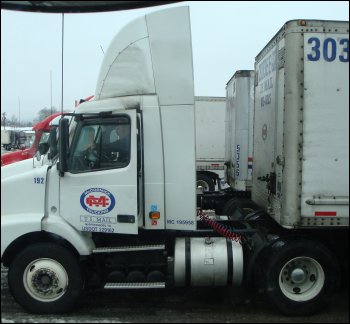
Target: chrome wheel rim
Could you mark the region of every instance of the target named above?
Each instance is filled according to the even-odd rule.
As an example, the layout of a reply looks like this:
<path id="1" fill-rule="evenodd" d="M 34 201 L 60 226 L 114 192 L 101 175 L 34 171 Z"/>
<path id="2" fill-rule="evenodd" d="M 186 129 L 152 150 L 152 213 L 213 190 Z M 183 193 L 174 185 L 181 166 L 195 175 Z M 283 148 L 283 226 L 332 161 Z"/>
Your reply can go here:
<path id="1" fill-rule="evenodd" d="M 68 285 L 68 274 L 62 265 L 55 260 L 47 258 L 41 258 L 31 262 L 26 268 L 23 275 L 24 288 L 31 297 L 41 302 L 52 302 L 62 297 L 66 292 Z"/>
<path id="2" fill-rule="evenodd" d="M 202 187 L 204 191 L 209 191 L 209 184 L 206 182 L 202 180 L 197 180 L 197 188 L 200 187 Z"/>
<path id="3" fill-rule="evenodd" d="M 325 283 L 325 274 L 322 267 L 315 259 L 308 257 L 298 257 L 288 261 L 280 271 L 279 280 L 279 285 L 282 292 L 286 297 L 294 301 L 301 302 L 310 300 L 316 297 L 321 291 Z"/>

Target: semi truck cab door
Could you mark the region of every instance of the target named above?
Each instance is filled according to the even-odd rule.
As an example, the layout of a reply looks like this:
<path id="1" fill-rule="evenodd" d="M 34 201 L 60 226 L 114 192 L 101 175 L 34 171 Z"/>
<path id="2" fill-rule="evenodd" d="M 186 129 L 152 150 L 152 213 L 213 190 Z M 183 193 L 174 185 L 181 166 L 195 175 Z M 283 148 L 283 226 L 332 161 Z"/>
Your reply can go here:
<path id="1" fill-rule="evenodd" d="M 86 118 L 78 122 L 70 147 L 68 159 L 68 170 L 60 180 L 60 215 L 80 231 L 110 233 L 138 234 L 138 200 L 137 134 L 136 111 L 128 110 L 123 113 L 106 118 Z"/>

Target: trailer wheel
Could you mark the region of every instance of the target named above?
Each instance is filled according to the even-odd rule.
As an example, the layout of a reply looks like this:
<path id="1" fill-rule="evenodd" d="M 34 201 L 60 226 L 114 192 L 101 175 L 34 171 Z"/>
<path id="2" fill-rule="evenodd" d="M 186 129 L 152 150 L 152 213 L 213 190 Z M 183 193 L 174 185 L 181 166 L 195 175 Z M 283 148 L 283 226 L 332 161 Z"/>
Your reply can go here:
<path id="1" fill-rule="evenodd" d="M 264 287 L 268 297 L 273 304 L 283 313 L 289 315 L 309 315 L 318 311 L 322 308 L 334 289 L 338 285 L 339 271 L 337 263 L 332 254 L 326 247 L 317 242 L 304 239 L 298 239 L 296 237 L 294 241 L 279 241 L 274 244 L 268 254 L 269 256 L 263 273 L 265 278 Z"/>
<path id="2" fill-rule="evenodd" d="M 197 181 L 196 183 L 197 187 L 202 186 L 204 191 L 214 191 L 215 189 L 215 183 L 213 179 L 209 176 L 205 174 L 201 173 L 197 174 Z"/>
<path id="3" fill-rule="evenodd" d="M 67 249 L 58 245 L 50 243 L 38 243 L 30 246 L 21 251 L 13 260 L 10 265 L 8 275 L 9 288 L 16 301 L 23 307 L 30 312 L 43 314 L 50 313 L 61 313 L 70 310 L 78 300 L 82 290 L 83 282 L 79 263 L 76 257 L 71 254 Z"/>

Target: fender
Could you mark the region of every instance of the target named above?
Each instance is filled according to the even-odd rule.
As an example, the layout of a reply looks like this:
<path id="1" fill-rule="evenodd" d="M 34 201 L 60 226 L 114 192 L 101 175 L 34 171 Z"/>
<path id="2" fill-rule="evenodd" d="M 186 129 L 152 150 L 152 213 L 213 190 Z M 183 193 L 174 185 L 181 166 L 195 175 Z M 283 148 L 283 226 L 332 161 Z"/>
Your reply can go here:
<path id="1" fill-rule="evenodd" d="M 1 221 L 1 256 L 3 256 L 4 252 L 10 244 L 18 238 L 25 234 L 32 232 L 36 232 L 41 231 L 41 221 L 44 215 L 40 214 L 16 214 L 18 215 L 3 216 L 2 214 Z"/>
<path id="2" fill-rule="evenodd" d="M 51 233 L 55 234 L 63 238 L 73 245 L 74 247 L 80 255 L 88 255 L 92 254 L 92 250 L 95 248 L 95 244 L 92 239 L 91 233 L 78 231 L 62 218 L 58 216 L 54 216 L 50 215 L 49 217 L 45 217 L 42 221 L 42 230 Z"/>
<path id="3" fill-rule="evenodd" d="M 60 217 L 50 216 L 50 218 L 45 218 L 41 215 L 37 214 L 21 214 L 17 215 L 11 215 L 11 217 L 2 217 L 1 224 L 1 235 L 2 239 L 1 246 L 1 258 L 3 255 L 7 248 L 18 238 L 23 236 L 28 233 L 39 232 L 43 230 L 49 233 L 52 233 L 57 235 L 68 241 L 77 251 L 81 255 L 90 255 L 95 247 L 95 245 L 91 237 L 90 233 L 83 233 L 78 231 L 71 226 Z"/>

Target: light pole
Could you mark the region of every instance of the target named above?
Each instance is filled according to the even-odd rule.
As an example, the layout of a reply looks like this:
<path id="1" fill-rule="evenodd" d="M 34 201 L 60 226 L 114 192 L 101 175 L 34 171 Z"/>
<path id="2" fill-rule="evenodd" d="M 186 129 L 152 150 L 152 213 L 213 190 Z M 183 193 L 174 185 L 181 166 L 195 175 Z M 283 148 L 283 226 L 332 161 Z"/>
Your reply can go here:
<path id="1" fill-rule="evenodd" d="M 2 116 L 3 115 L 3 117 L 2 117 L 4 130 L 5 130 L 6 120 L 6 112 L 3 112 Z"/>
<path id="2" fill-rule="evenodd" d="M 50 91 L 51 105 L 50 104 L 51 109 L 50 107 L 51 111 L 50 112 L 52 116 L 52 70 L 51 72 L 50 70 Z"/>
<path id="3" fill-rule="evenodd" d="M 18 129 L 20 126 L 20 98 L 18 97 L 19 110 L 19 114 L 18 125 Z"/>

